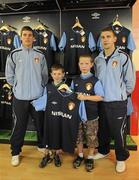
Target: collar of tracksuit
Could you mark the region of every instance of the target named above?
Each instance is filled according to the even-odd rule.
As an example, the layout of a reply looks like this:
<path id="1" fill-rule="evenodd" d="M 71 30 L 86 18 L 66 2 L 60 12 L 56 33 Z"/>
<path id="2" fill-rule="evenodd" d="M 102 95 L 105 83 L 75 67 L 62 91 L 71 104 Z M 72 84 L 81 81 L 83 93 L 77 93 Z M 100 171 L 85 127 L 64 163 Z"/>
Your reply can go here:
<path id="1" fill-rule="evenodd" d="M 89 78 L 94 75 L 90 72 L 88 72 L 88 73 L 84 75 L 82 74 L 80 75 L 81 79 L 85 79 L 84 80 Z"/>
<path id="2" fill-rule="evenodd" d="M 21 48 L 24 50 L 28 50 L 27 51 L 34 49 L 33 47 L 29 48 L 27 48 L 22 45 L 21 44 Z"/>
<path id="3" fill-rule="evenodd" d="M 52 83 L 53 85 L 58 88 L 59 86 L 60 88 L 60 84 L 61 86 L 64 82 L 62 80 L 61 82 L 55 85 L 53 81 Z"/>
<path id="4" fill-rule="evenodd" d="M 116 49 L 112 52 L 112 54 L 108 56 L 105 55 L 105 51 L 103 51 L 103 54 L 106 62 L 107 64 L 109 60 L 113 55 L 115 53 Z"/>
<path id="5" fill-rule="evenodd" d="M 105 55 L 104 51 L 101 51 L 100 55 L 99 53 L 99 57 L 104 58 L 105 60 L 105 58 L 109 58 L 109 60 L 112 56 L 113 57 L 117 56 L 117 52 L 119 51 L 119 48 L 116 48 L 110 56 L 106 57 L 105 56 Z"/>

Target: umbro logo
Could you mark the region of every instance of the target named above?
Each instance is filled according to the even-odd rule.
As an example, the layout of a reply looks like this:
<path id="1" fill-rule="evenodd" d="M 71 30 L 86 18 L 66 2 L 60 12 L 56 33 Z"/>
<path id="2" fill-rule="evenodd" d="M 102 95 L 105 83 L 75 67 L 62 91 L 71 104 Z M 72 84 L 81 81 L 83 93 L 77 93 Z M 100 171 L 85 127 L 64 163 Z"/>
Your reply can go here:
<path id="1" fill-rule="evenodd" d="M 123 117 L 119 117 L 116 119 L 123 119 Z"/>
<path id="2" fill-rule="evenodd" d="M 55 105 L 58 104 L 56 101 L 52 101 L 51 104 Z"/>
<path id="3" fill-rule="evenodd" d="M 95 12 L 91 14 L 91 18 L 94 19 L 100 19 L 100 14 L 96 12 Z"/>
<path id="4" fill-rule="evenodd" d="M 31 18 L 32 17 L 26 16 L 22 18 L 24 20 L 22 21 L 26 23 L 30 22 Z"/>

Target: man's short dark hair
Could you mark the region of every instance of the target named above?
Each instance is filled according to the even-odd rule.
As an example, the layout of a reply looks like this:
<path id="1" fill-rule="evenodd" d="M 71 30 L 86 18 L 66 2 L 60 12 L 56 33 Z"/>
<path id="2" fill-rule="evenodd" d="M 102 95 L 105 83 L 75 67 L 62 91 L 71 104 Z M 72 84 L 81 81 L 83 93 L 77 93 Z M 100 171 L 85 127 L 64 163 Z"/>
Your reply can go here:
<path id="1" fill-rule="evenodd" d="M 23 26 L 21 30 L 21 37 L 24 30 L 25 31 L 31 31 L 33 33 L 33 37 L 34 35 L 33 29 L 29 26 Z"/>
<path id="2" fill-rule="evenodd" d="M 108 31 L 113 33 L 114 36 L 116 36 L 114 31 L 113 30 L 111 26 L 107 26 L 109 27 L 106 27 L 100 31 L 102 32 L 100 33 Z"/>

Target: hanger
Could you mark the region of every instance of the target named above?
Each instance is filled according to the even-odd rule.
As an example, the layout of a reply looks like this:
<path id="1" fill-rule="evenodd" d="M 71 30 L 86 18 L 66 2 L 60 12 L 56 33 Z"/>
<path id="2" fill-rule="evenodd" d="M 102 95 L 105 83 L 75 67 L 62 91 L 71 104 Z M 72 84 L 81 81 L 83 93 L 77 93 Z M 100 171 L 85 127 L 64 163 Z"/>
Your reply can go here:
<path id="1" fill-rule="evenodd" d="M 50 28 L 38 18 L 37 17 L 37 20 L 40 24 L 35 28 L 38 30 L 44 30 Z"/>
<path id="2" fill-rule="evenodd" d="M 15 30 L 17 30 L 17 28 L 13 26 L 8 24 L 9 28 L 11 28 Z"/>
<path id="3" fill-rule="evenodd" d="M 40 24 L 34 29 L 39 30 L 45 30 L 45 27 L 42 25 Z"/>
<path id="4" fill-rule="evenodd" d="M 5 84 L 4 84 L 2 88 L 6 88 L 11 89 L 11 86 L 7 83 Z"/>
<path id="5" fill-rule="evenodd" d="M 119 20 L 119 15 L 117 14 L 115 19 L 112 24 L 112 26 L 116 26 L 117 25 L 121 27 L 122 27 L 122 26 Z"/>
<path id="6" fill-rule="evenodd" d="M 0 26 L 0 30 L 3 31 L 7 31 L 7 32 L 11 31 L 11 29 L 17 30 L 18 29 L 13 26 L 8 24 L 4 24 L 1 28 Z M 3 25 L 3 21 L 2 19 L 2 23 Z"/>
<path id="7" fill-rule="evenodd" d="M 78 27 L 82 29 L 83 29 L 83 26 L 80 24 L 79 19 L 80 18 L 76 17 L 76 21 L 72 28 L 73 29 L 76 27 Z"/>
<path id="8" fill-rule="evenodd" d="M 11 28 L 6 24 L 4 25 L 1 27 L 0 26 L 0 31 L 7 31 L 7 32 L 11 31 Z"/>
<path id="9" fill-rule="evenodd" d="M 61 84 L 58 89 L 59 90 L 65 90 L 69 92 L 73 92 L 72 91 L 67 84 L 63 83 L 65 84 Z"/>

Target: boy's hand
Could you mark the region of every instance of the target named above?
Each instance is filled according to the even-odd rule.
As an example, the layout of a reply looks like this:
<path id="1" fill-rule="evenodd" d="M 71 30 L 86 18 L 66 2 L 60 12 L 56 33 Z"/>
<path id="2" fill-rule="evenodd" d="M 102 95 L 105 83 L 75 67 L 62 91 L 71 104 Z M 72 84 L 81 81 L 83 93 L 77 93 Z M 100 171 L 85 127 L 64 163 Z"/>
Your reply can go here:
<path id="1" fill-rule="evenodd" d="M 83 93 L 79 93 L 77 97 L 79 100 L 87 100 L 87 96 L 82 94 Z"/>

